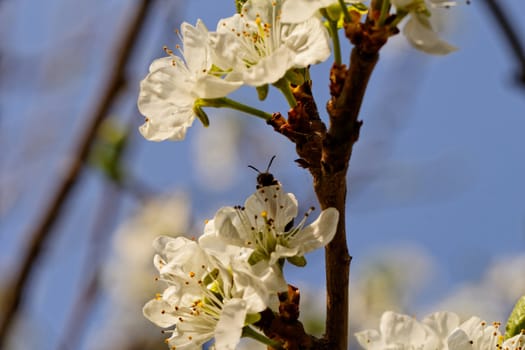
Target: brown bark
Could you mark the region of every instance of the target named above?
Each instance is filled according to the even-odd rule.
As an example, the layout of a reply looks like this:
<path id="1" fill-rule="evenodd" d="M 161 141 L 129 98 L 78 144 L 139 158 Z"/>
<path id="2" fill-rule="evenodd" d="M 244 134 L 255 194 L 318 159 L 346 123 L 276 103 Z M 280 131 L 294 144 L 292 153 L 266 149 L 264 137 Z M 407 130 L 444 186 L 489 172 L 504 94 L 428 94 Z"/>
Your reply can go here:
<path id="1" fill-rule="evenodd" d="M 345 33 L 354 45 L 350 59 L 350 67 L 334 64 L 330 73 L 330 90 L 332 97 L 326 106 L 330 120 L 328 131 L 320 118 L 312 96 L 310 81 L 293 90 L 298 105 L 289 112 L 287 121 L 280 113 L 275 113 L 269 124 L 296 144 L 296 151 L 300 157 L 297 161 L 299 165 L 309 170 L 312 175 L 314 188 L 322 209 L 333 207 L 339 211 L 339 220 L 335 237 L 325 248 L 327 295 L 327 308 L 326 333 L 323 341 L 312 343 L 312 348 L 344 350 L 348 349 L 348 300 L 349 270 L 351 258 L 348 252 L 346 237 L 346 220 L 345 215 L 347 188 L 346 178 L 353 146 L 358 139 L 362 122 L 358 120 L 361 104 L 371 75 L 379 57 L 379 51 L 390 35 L 395 34 L 396 28 L 376 27 L 370 22 L 361 23 L 357 22 L 345 23 Z"/>

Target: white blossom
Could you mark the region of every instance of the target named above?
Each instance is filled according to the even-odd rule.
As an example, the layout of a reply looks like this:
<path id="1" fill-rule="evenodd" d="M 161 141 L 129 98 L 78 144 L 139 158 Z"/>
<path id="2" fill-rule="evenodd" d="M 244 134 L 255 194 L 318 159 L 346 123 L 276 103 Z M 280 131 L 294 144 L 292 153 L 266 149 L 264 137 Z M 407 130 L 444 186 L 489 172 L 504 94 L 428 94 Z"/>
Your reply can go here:
<path id="1" fill-rule="evenodd" d="M 259 86 L 276 82 L 283 77 L 288 70 L 294 68 L 304 68 L 310 65 L 319 63 L 327 59 L 330 54 L 329 37 L 326 29 L 318 18 L 311 18 L 297 24 L 288 24 L 282 23 L 280 16 L 281 7 L 287 0 L 248 0 L 244 5 L 241 13 L 219 21 L 216 33 L 211 34 L 216 56 L 216 64 L 224 69 L 231 69 L 230 78 L 235 80 L 240 79 L 248 85 Z"/>
<path id="2" fill-rule="evenodd" d="M 360 345 L 364 348 L 370 350 L 482 350 L 521 350 L 525 344 L 525 334 L 521 333 L 504 341 L 499 329 L 500 323 L 496 322 L 489 324 L 477 317 L 472 317 L 461 324 L 458 315 L 448 312 L 437 312 L 427 317 L 420 322 L 413 317 L 388 311 L 384 313 L 381 318 L 379 330 L 366 330 L 355 334 Z"/>
<path id="3" fill-rule="evenodd" d="M 283 4 L 282 11 L 282 21 L 286 23 L 296 23 L 304 21 L 312 17 L 321 9 L 338 3 L 338 0 L 288 0 Z M 359 3 L 362 1 L 354 0 L 345 0 L 345 3 Z"/>
<path id="4" fill-rule="evenodd" d="M 432 314 L 420 322 L 413 317 L 388 311 L 383 314 L 380 321 L 380 330 L 366 330 L 355 334 L 360 345 L 364 348 L 370 350 L 383 350 L 387 349 L 404 350 L 437 350 L 446 349 L 446 338 L 449 333 L 459 325 L 459 320 L 458 316 L 452 313 L 443 312 Z"/>
<path id="5" fill-rule="evenodd" d="M 309 252 L 322 247 L 331 241 L 336 231 L 339 214 L 335 208 L 325 209 L 313 223 L 305 227 L 306 216 L 296 227 L 287 227 L 298 214 L 298 205 L 295 196 L 290 193 L 283 193 L 280 185 L 261 187 L 251 196 L 247 199 L 244 206 L 224 207 L 217 212 L 214 218 L 207 223 L 204 234 L 199 241 L 202 246 L 209 250 L 214 250 L 225 244 L 240 247 L 246 247 L 254 249 L 249 261 L 255 263 L 261 260 L 269 261 L 270 265 L 277 263 L 281 258 L 301 257 Z"/>
<path id="6" fill-rule="evenodd" d="M 449 350 L 487 350 L 498 349 L 498 344 L 501 344 L 502 337 L 499 328 L 499 323 L 488 324 L 484 321 L 477 317 L 472 317 L 462 324 L 451 333 L 447 340 Z"/>
<path id="7" fill-rule="evenodd" d="M 196 242 L 183 237 L 172 238 L 160 236 L 153 244 L 161 254 L 155 256 L 154 263 L 160 274 L 160 280 L 166 282 L 168 286 L 164 291 L 146 304 L 143 310 L 145 316 L 159 326 L 165 328 L 175 326 L 172 335 L 167 341 L 170 347 L 178 349 L 196 349 L 214 337 L 216 350 L 234 349 L 240 339 L 244 327 L 258 319 L 249 316 L 264 310 L 268 305 L 271 294 L 260 279 L 252 273 L 251 266 L 234 254 L 230 255 L 228 261 L 222 261 L 206 253 Z"/>
<path id="8" fill-rule="evenodd" d="M 409 12 L 409 18 L 403 29 L 403 33 L 411 44 L 417 49 L 430 54 L 439 55 L 444 55 L 457 50 L 457 48 L 442 40 L 438 34 L 433 28 L 432 24 L 429 18 L 431 8 L 455 5 L 455 1 L 434 0 L 403 0 L 391 0 L 392 5 L 394 5 L 398 11 Z"/>
<path id="9" fill-rule="evenodd" d="M 525 347 L 525 334 L 521 333 L 516 335 L 515 336 L 508 339 L 504 342 L 503 343 L 500 348 L 502 350 L 523 350 Z"/>
<path id="10" fill-rule="evenodd" d="M 139 111 L 146 117 L 146 122 L 138 129 L 146 139 L 154 141 L 171 140 L 184 140 L 187 128 L 191 126 L 196 116 L 194 108 L 198 99 L 210 99 L 223 97 L 240 87 L 242 83 L 223 79 L 223 72 L 216 71 L 212 61 L 212 55 L 209 44 L 209 33 L 204 23 L 199 20 L 195 27 L 185 22 L 181 25 L 181 29 L 183 45 L 182 58 L 173 54 L 172 50 L 166 50 L 170 56 L 154 60 L 149 69 L 149 73 L 141 83 L 138 104 Z"/>

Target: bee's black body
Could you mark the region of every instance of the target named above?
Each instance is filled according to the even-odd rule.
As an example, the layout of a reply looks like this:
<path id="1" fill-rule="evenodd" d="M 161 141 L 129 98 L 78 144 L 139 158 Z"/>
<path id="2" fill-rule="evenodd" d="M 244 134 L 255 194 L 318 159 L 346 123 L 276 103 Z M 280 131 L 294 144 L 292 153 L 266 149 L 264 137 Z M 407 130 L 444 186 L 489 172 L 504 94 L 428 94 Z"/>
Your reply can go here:
<path id="1" fill-rule="evenodd" d="M 259 173 L 257 177 L 257 183 L 256 188 L 258 189 L 269 186 L 278 185 L 279 183 L 275 178 L 269 171 L 270 168 L 272 163 L 276 156 L 274 155 L 271 159 L 269 163 L 265 172 L 262 172 L 253 166 L 248 166 L 253 169 Z"/>

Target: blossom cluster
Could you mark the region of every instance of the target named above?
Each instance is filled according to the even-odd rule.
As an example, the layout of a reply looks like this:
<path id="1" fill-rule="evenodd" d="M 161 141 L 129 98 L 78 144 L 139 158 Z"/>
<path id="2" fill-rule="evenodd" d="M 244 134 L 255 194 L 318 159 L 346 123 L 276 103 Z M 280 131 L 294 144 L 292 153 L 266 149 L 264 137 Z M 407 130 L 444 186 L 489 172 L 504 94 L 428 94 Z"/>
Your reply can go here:
<path id="1" fill-rule="evenodd" d="M 490 324 L 477 317 L 472 317 L 466 321 L 461 323 L 458 315 L 450 312 L 439 312 L 429 315 L 420 322 L 411 316 L 395 313 L 390 311 L 384 313 L 381 318 L 379 330 L 366 330 L 355 334 L 358 342 L 364 349 L 373 350 L 395 349 L 400 350 L 509 350 L 522 350 L 525 346 L 525 333 L 522 332 L 505 340 L 500 331 L 500 323 L 494 323 Z"/>
<path id="2" fill-rule="evenodd" d="M 154 61 L 149 68 L 149 73 L 141 83 L 137 109 L 147 118 L 139 130 L 146 139 L 156 141 L 184 139 L 187 130 L 198 117 L 206 126 L 209 121 L 202 107 L 228 107 L 244 111 L 248 108 L 225 97 L 244 85 L 258 88 L 263 99 L 270 84 L 281 90 L 292 106 L 294 102 L 289 90 L 290 82 L 300 76 L 308 76 L 306 71 L 309 66 L 323 62 L 331 56 L 330 41 L 338 42 L 337 32 L 329 31 L 320 11 L 329 7 L 340 8 L 342 1 L 334 0 L 246 0 L 238 14 L 219 20 L 215 31 L 210 31 L 200 19 L 195 26 L 183 22 L 180 31 L 181 44 L 175 51 L 164 47 L 168 56 Z M 441 0 L 391 0 L 398 21 L 408 16 L 408 20 L 404 28 L 405 34 L 414 47 L 431 54 L 446 54 L 456 49 L 452 46 L 441 40 L 432 27 L 430 20 L 430 9 L 437 6 L 449 6 L 454 2 Z M 366 4 L 357 0 L 345 1 L 345 5 L 353 8 L 366 9 Z M 250 113 L 266 119 L 272 115 L 251 109 Z M 338 23 L 340 19 L 329 19 Z"/>
<path id="3" fill-rule="evenodd" d="M 150 140 L 159 141 L 168 139 L 179 140 L 184 138 L 186 131 L 196 117 L 203 117 L 200 107 L 206 105 L 206 99 L 216 99 L 224 97 L 245 84 L 256 87 L 277 83 L 291 68 L 304 68 L 325 60 L 330 56 L 329 35 L 320 18 L 312 17 L 298 23 L 282 23 L 281 18 L 281 10 L 284 0 L 249 0 L 244 5 L 241 12 L 219 21 L 215 32 L 210 32 L 200 19 L 195 26 L 183 22 L 180 33 L 183 45 L 178 57 L 172 50 L 166 49 L 168 57 L 155 60 L 150 67 L 150 73 L 142 82 L 138 102 L 139 111 L 148 118 L 140 130 L 143 136 Z"/>
<path id="4" fill-rule="evenodd" d="M 291 224 L 298 213 L 298 205 L 294 194 L 282 192 L 281 184 L 260 187 L 246 202 L 244 206 L 226 207 L 219 209 L 214 218 L 206 223 L 203 235 L 196 241 L 183 237 L 158 237 L 153 245 L 158 252 L 153 261 L 160 275 L 158 279 L 166 283 L 167 288 L 144 306 L 144 315 L 159 326 L 165 328 L 173 327 L 171 336 L 166 341 L 172 349 L 195 349 L 214 338 L 216 349 L 234 349 L 242 336 L 256 332 L 254 325 L 260 318 L 259 313 L 268 308 L 276 312 L 278 308 L 277 293 L 287 291 L 287 284 L 283 276 L 282 267 L 286 260 L 300 265 L 304 260 L 304 254 L 327 244 L 334 236 L 338 220 L 338 211 L 333 208 L 324 209 L 315 221 L 307 226 L 306 217 L 296 225 Z"/>

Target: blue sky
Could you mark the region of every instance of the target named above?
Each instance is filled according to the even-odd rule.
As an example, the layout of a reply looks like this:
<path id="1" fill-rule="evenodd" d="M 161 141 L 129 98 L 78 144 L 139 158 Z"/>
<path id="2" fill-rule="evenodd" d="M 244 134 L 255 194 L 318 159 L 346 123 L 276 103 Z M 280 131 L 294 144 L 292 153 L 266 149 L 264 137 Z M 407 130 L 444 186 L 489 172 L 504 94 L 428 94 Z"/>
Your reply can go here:
<path id="1" fill-rule="evenodd" d="M 429 57 L 409 47 L 402 35 L 393 38 L 382 52 L 380 61 L 372 77 L 362 110 L 363 129 L 351 163 L 348 220 L 349 243 L 355 269 L 384 249 L 394 249 L 407 243 L 417 246 L 435 259 L 439 268 L 432 285 L 414 304 L 414 309 L 446 294 L 455 285 L 478 278 L 489 265 L 505 256 L 522 253 L 525 246 L 525 89 L 514 82 L 516 64 L 492 19 L 481 2 L 448 10 L 444 36 L 460 50 L 446 57 Z M 108 50 L 115 46 L 121 28 L 133 5 L 126 1 L 77 1 L 55 0 L 44 3 L 20 0 L 0 2 L 0 49 L 3 53 L 2 74 L 5 78 L 0 84 L 0 144 L 6 152 L 0 155 L 1 182 L 0 275 L 6 276 L 15 265 L 26 235 L 51 188 L 54 179 L 100 90 L 112 56 Z M 288 190 L 296 193 L 304 208 L 314 204 L 309 174 L 295 166 L 293 146 L 258 119 L 235 115 L 214 116 L 210 110 L 212 125 L 205 131 L 197 121 L 183 143 L 150 143 L 134 133 L 128 165 L 135 175 L 156 190 L 175 188 L 187 191 L 192 201 L 195 223 L 201 223 L 221 206 L 241 203 L 254 190 L 256 173 L 247 168 L 248 163 L 263 169 L 272 155 L 277 154 L 272 170 Z M 84 176 L 74 199 L 68 202 L 67 218 L 61 222 L 40 266 L 28 308 L 35 326 L 57 318 L 57 322 L 38 331 L 54 339 L 59 332 L 76 286 L 82 279 L 79 273 L 86 240 L 85 235 L 103 188 L 100 175 L 91 169 Z M 234 3 L 207 0 L 177 1 L 160 1 L 139 42 L 140 50 L 130 57 L 129 86 L 114 106 L 113 113 L 136 128 L 141 122 L 135 104 L 139 81 L 144 75 L 152 58 L 163 56 L 162 45 L 173 46 L 179 41 L 173 31 L 183 19 L 191 23 L 201 17 L 211 30 L 219 18 L 231 15 Z M 218 168 L 216 176 L 229 176 L 233 179 L 222 188 L 213 189 L 201 181 L 195 150 L 199 135 L 214 132 L 222 118 L 233 120 L 247 136 L 236 138 L 242 151 L 228 169 Z M 265 104 L 258 103 L 255 92 L 245 88 L 233 96 L 271 111 L 286 111 L 285 101 L 273 90 Z M 321 253 L 310 256 L 308 268 L 294 273 L 296 280 L 317 284 L 322 277 L 322 257 Z M 327 98 L 327 74 L 330 63 L 313 68 L 314 91 L 321 110 Z M 523 38 L 524 1 L 503 1 Z M 123 211 L 115 214 L 120 217 L 133 208 L 133 201 L 126 197 Z"/>

